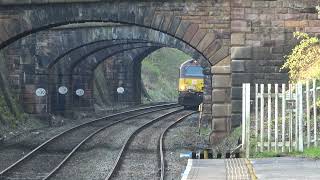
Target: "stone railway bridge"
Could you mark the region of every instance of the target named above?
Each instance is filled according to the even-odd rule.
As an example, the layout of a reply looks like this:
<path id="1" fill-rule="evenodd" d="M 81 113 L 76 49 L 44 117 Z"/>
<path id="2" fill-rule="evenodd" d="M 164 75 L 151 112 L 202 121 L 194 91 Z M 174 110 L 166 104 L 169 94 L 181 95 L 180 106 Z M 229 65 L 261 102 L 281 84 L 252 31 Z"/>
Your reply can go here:
<path id="1" fill-rule="evenodd" d="M 140 103 L 141 97 L 141 61 L 152 52 L 163 47 L 169 47 L 178 49 L 199 60 L 206 69 L 204 105 L 204 118 L 212 124 L 214 138 L 222 135 L 232 127 L 239 125 L 241 117 L 241 83 L 258 83 L 287 82 L 287 74 L 279 71 L 284 57 L 296 43 L 292 36 L 292 32 L 299 31 L 315 34 L 320 33 L 320 22 L 315 8 L 318 0 L 201 0 L 197 1 L 163 0 L 123 0 L 119 1 L 103 0 L 0 0 L 0 59 L 6 66 L 7 74 L 1 72 L 2 80 L 8 81 L 11 89 L 15 90 L 20 96 L 26 112 L 31 113 L 52 113 L 72 111 L 76 108 L 93 108 L 93 99 L 94 70 L 103 63 L 106 71 L 106 76 L 110 81 L 110 95 L 115 98 L 115 89 L 120 86 L 124 86 L 127 91 L 126 97 L 120 101 L 131 103 Z M 71 93 L 78 89 L 84 89 L 84 96 L 77 96 L 72 93 L 62 95 L 57 92 L 59 86 L 66 86 Z M 43 88 L 48 92 L 48 96 L 36 97 L 34 92 L 39 87 Z"/>

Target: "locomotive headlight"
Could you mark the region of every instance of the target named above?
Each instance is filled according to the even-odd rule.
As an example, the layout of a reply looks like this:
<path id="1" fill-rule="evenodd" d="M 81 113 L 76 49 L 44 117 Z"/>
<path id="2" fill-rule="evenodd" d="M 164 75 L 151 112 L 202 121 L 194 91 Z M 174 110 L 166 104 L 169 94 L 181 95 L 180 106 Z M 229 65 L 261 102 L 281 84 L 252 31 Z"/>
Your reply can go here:
<path id="1" fill-rule="evenodd" d="M 182 91 L 186 90 L 186 86 L 185 85 L 181 85 L 180 87 Z"/>

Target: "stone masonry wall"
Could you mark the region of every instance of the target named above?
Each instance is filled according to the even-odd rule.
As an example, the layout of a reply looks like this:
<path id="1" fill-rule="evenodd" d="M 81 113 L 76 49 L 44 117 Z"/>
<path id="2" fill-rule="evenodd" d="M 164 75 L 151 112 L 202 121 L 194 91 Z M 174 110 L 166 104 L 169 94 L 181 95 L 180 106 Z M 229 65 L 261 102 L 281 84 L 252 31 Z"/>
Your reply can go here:
<path id="1" fill-rule="evenodd" d="M 240 122 L 241 118 L 241 87 L 242 83 L 286 83 L 288 79 L 287 73 L 280 71 L 285 55 L 289 53 L 296 42 L 293 38 L 293 31 L 300 31 L 315 34 L 320 34 L 320 22 L 315 7 L 319 3 L 315 0 L 266 0 L 262 1 L 254 0 L 232 0 L 231 7 L 231 49 L 232 89 L 232 115 L 234 122 Z"/>
<path id="2" fill-rule="evenodd" d="M 295 31 L 301 31 L 317 35 L 320 35 L 320 21 L 314 7 L 319 4 L 317 0 L 228 0 L 180 1 L 124 1 L 114 2 L 68 3 L 44 4 L 35 6 L 31 5 L 17 6 L 13 5 L 0 7 L 0 49 L 8 47 L 17 39 L 31 32 L 50 25 L 73 23 L 77 21 L 113 21 L 142 26 L 171 35 L 176 40 L 175 48 L 182 49 L 198 58 L 205 58 L 212 66 L 210 71 L 206 73 L 212 78 L 212 84 L 207 81 L 207 88 L 213 91 L 204 95 L 204 114 L 207 119 L 213 119 L 212 124 L 214 131 L 219 132 L 229 131 L 230 125 L 237 126 L 241 121 L 241 83 L 278 83 L 287 82 L 288 78 L 286 72 L 279 72 L 284 60 L 283 56 L 289 53 L 296 42 L 291 35 Z M 165 36 L 155 33 L 154 38 L 162 38 Z M 0 4 L 5 4 L 10 2 L 5 0 L 0 0 Z M 29 5 L 34 1 L 28 1 Z M 30 58 L 33 55 L 31 51 Z"/>
<path id="3" fill-rule="evenodd" d="M 155 2 L 151 1 L 121 1 L 121 4 L 117 1 L 106 1 L 97 3 L 93 2 L 89 3 L 71 3 L 66 4 L 60 3 L 50 4 L 32 5 L 32 1 L 26 5 L 0 6 L 0 17 L 2 26 L 0 26 L 0 48 L 8 47 L 11 43 L 27 34 L 39 30 L 36 28 L 42 28 L 48 26 L 52 26 L 68 24 L 73 22 L 98 21 L 110 21 L 128 23 L 146 27 L 163 32 L 177 39 L 168 43 L 182 41 L 174 48 L 185 49 L 187 53 L 191 53 L 195 59 L 206 59 L 208 63 L 214 65 L 229 55 L 230 33 L 230 5 L 229 1 L 213 1 L 209 0 L 197 1 L 159 1 Z M 206 85 L 207 92 L 204 99 L 204 118 L 208 120 L 215 118 L 212 114 L 213 101 L 211 91 L 213 88 L 210 79 Z M 225 114 L 219 113 L 219 118 L 225 122 L 230 120 L 230 112 Z M 230 80 L 230 74 L 222 73 L 223 74 L 215 73 L 214 79 L 225 78 L 227 75 Z M 230 88 L 229 84 L 219 85 L 220 90 L 228 92 Z M 230 100 L 222 103 L 230 108 Z M 163 39 L 163 36 L 155 34 L 155 38 Z M 10 11 L 7 11 L 9 7 Z"/>

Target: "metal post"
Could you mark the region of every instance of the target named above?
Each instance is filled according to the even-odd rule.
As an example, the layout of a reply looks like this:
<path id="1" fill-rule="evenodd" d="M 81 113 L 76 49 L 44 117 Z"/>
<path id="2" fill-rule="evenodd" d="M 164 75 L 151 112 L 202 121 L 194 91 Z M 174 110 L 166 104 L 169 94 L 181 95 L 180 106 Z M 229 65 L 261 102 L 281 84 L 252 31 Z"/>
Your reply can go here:
<path id="1" fill-rule="evenodd" d="M 246 93 L 245 95 L 246 91 L 246 86 L 244 83 L 242 86 L 242 150 L 246 149 L 245 148 L 245 142 L 246 136 L 245 138 L 246 133 L 245 118 L 246 108 L 245 104 L 246 106 Z"/>
<path id="2" fill-rule="evenodd" d="M 250 114 L 250 84 L 246 84 L 247 88 L 246 86 L 246 106 L 245 104 L 246 110 L 246 115 L 245 113 L 246 117 L 246 158 L 249 158 L 250 154 L 250 119 L 251 121 Z"/>
<path id="3" fill-rule="evenodd" d="M 298 149 L 299 140 L 298 133 L 299 135 L 298 129 L 299 119 L 298 121 L 299 117 L 299 94 L 298 96 L 299 92 L 299 88 L 298 84 L 296 84 L 295 95 L 295 99 L 296 97 L 295 102 L 295 150 L 298 151 L 299 147 Z"/>
<path id="4" fill-rule="evenodd" d="M 290 108 L 289 121 L 289 152 L 293 151 L 292 150 L 292 146 L 293 132 L 293 114 L 292 107 Z M 291 101 L 293 97 L 292 96 L 292 84 L 289 84 L 289 97 L 290 101 Z"/>
<path id="5" fill-rule="evenodd" d="M 258 120 L 259 122 L 258 116 L 259 118 L 258 114 L 259 110 L 258 111 L 259 105 L 259 95 L 258 97 L 259 85 L 257 84 L 255 84 L 255 141 L 258 142 L 258 131 L 259 127 Z M 256 153 L 258 150 L 258 146 L 256 146 Z"/>
<path id="6" fill-rule="evenodd" d="M 267 106 L 268 110 L 267 108 L 267 133 L 268 133 L 267 137 L 268 143 L 267 150 L 270 151 L 271 149 L 271 84 L 268 84 L 267 88 L 269 89 L 267 89 L 268 93 Z"/>
<path id="7" fill-rule="evenodd" d="M 261 84 L 261 88 L 260 86 L 261 90 L 260 95 L 261 95 L 260 108 L 261 112 L 260 123 L 260 152 L 263 152 L 264 148 L 264 84 Z"/>
<path id="8" fill-rule="evenodd" d="M 286 89 L 286 85 L 284 84 L 282 84 L 282 152 L 286 151 L 285 150 L 285 130 L 286 114 L 285 115 L 286 108 L 286 95 L 285 93 Z"/>
<path id="9" fill-rule="evenodd" d="M 307 146 L 309 149 L 310 145 L 311 139 L 310 122 L 310 107 L 309 96 L 310 98 L 309 94 L 310 94 L 309 82 L 307 79 L 306 86 L 306 108 L 307 114 L 306 112 L 307 118 Z"/>
<path id="10" fill-rule="evenodd" d="M 302 99 L 303 95 L 303 90 L 302 85 L 299 81 L 298 86 L 298 93 L 299 101 L 298 99 L 299 104 L 298 111 L 299 111 L 298 115 L 299 125 L 299 132 L 298 137 L 299 135 L 299 151 L 302 152 L 304 151 L 304 147 L 303 134 L 303 97 Z"/>
<path id="11" fill-rule="evenodd" d="M 278 95 L 279 97 L 278 90 L 278 84 L 275 84 L 275 152 L 278 152 L 278 102 L 279 104 L 278 98 L 279 100 Z"/>
<path id="12" fill-rule="evenodd" d="M 317 146 L 317 108 L 316 104 L 317 94 L 316 84 L 316 80 L 314 78 L 313 83 L 313 108 L 314 124 L 314 146 Z"/>

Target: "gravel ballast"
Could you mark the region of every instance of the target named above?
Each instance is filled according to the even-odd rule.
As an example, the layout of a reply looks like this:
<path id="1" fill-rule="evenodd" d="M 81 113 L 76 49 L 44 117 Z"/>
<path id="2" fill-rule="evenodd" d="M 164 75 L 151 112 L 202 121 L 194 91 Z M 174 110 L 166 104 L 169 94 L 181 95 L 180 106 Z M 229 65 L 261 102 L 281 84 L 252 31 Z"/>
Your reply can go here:
<path id="1" fill-rule="evenodd" d="M 104 179 L 110 171 L 123 144 L 127 139 L 130 134 L 143 124 L 160 115 L 174 110 L 169 110 L 164 110 L 160 113 L 154 113 L 135 118 L 119 124 L 110 127 L 94 136 L 81 146 L 80 151 L 76 152 L 58 172 L 51 179 Z M 167 119 L 151 124 L 152 128 L 145 128 L 141 133 L 137 134 L 129 147 L 119 171 L 112 179 L 158 179 L 160 174 L 159 153 L 158 141 L 160 136 L 163 131 L 172 121 L 191 111 L 184 111 L 176 115 L 172 115 Z M 187 163 L 187 159 L 179 157 L 181 153 L 193 151 L 194 152 L 208 145 L 206 139 L 202 136 L 198 135 L 198 113 L 188 117 L 174 126 L 166 133 L 164 141 L 164 149 L 166 165 L 165 179 L 180 179 Z M 85 122 L 92 119 L 80 119 L 77 123 L 70 123 L 60 127 L 39 129 L 35 131 L 30 131 L 29 135 L 8 141 L 0 149 L 0 171 L 31 150 L 41 143 L 53 136 L 81 122 Z M 52 146 L 52 150 L 56 149 Z M 50 163 L 48 161 L 43 163 Z"/>
<path id="2" fill-rule="evenodd" d="M 131 133 L 137 129 L 142 125 L 154 118 L 166 113 L 173 111 L 174 109 L 168 110 L 163 110 L 159 112 L 141 116 L 110 127 L 94 136 L 81 147 L 79 152 L 76 152 L 76 154 L 70 158 L 68 162 L 64 166 L 64 167 L 57 172 L 52 179 L 104 179 L 107 175 L 111 169 L 123 144 Z"/>

